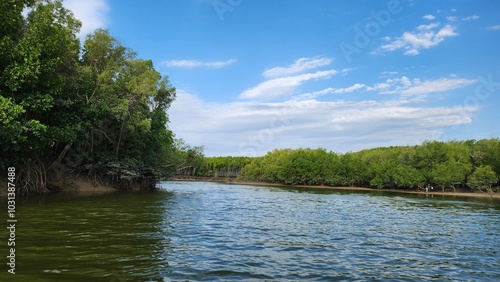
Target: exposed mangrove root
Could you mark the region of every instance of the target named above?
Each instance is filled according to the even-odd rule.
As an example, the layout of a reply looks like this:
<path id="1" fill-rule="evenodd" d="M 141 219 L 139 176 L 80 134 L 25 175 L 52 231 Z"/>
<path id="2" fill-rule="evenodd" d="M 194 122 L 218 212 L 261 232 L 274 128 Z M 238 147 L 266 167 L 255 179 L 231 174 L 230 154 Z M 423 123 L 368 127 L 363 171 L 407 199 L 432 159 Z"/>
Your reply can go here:
<path id="1" fill-rule="evenodd" d="M 18 166 L 18 174 L 16 178 L 17 182 L 17 193 L 21 196 L 28 196 L 32 195 L 41 194 L 48 192 L 47 185 L 47 175 L 44 163 L 43 164 L 40 160 L 36 160 L 31 162 L 27 162 L 20 166 Z"/>
<path id="2" fill-rule="evenodd" d="M 86 165 L 84 166 L 86 178 L 95 186 L 101 185 L 114 187 L 119 190 L 152 190 L 159 179 L 155 174 L 147 170 L 141 170 L 124 163 L 116 162 L 105 164 L 98 162 L 99 163 Z"/>
<path id="3" fill-rule="evenodd" d="M 47 170 L 47 189 L 51 191 L 59 191 L 65 189 L 71 185 L 71 179 L 73 179 L 78 175 L 76 169 L 71 168 L 60 163 L 52 163 Z"/>

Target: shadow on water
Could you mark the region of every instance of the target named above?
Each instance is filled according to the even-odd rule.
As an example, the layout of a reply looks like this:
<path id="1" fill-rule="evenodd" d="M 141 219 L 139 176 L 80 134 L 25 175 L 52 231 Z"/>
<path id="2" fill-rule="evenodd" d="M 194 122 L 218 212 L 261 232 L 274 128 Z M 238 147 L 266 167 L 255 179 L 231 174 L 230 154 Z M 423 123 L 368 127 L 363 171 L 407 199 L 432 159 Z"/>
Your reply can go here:
<path id="1" fill-rule="evenodd" d="M 141 193 L 118 193 L 100 194 L 62 193 L 37 197 L 32 197 L 21 200 L 16 211 L 17 222 L 16 227 L 16 281 L 135 281 L 161 277 L 159 270 L 163 267 L 170 248 L 168 222 L 172 193 L 164 191 L 154 191 Z M 0 281 L 7 281 L 8 276 L 5 272 L 0 274 Z"/>

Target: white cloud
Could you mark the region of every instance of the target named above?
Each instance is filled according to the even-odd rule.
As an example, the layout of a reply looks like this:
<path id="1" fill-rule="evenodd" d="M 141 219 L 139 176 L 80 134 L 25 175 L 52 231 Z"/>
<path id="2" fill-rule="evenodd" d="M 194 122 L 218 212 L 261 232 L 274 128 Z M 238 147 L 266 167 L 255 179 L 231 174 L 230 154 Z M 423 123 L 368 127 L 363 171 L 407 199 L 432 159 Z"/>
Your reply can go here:
<path id="1" fill-rule="evenodd" d="M 320 67 L 330 65 L 334 59 L 319 57 L 315 57 L 313 58 L 299 58 L 294 63 L 287 67 L 276 67 L 265 70 L 262 74 L 269 79 L 252 88 L 246 90 L 238 97 L 246 99 L 271 99 L 281 97 L 294 95 L 298 88 L 304 83 L 311 80 L 326 79 L 340 72 L 332 69 L 305 73 L 304 72 L 319 68 Z M 347 68 L 340 71 L 344 75 L 351 70 Z"/>
<path id="2" fill-rule="evenodd" d="M 459 34 L 455 32 L 455 27 L 451 25 L 446 25 L 436 32 L 435 28 L 439 26 L 439 23 L 430 23 L 432 24 L 418 26 L 414 32 L 404 32 L 402 36 L 387 44 L 381 46 L 381 50 L 388 51 L 404 50 L 404 55 L 411 56 L 419 55 L 419 50 L 426 49 L 436 46 L 448 37 L 456 36 Z"/>
<path id="3" fill-rule="evenodd" d="M 88 0 L 84 1 L 78 0 L 64 0 L 64 6 L 73 12 L 76 18 L 82 22 L 82 26 L 78 36 L 81 39 L 85 39 L 86 35 L 91 33 L 95 30 L 99 28 L 103 28 L 107 25 L 108 21 L 108 13 L 110 8 L 106 0 Z"/>
<path id="4" fill-rule="evenodd" d="M 476 15 L 474 15 L 464 18 L 462 18 L 462 21 L 467 21 L 479 19 L 480 17 Z"/>
<path id="5" fill-rule="evenodd" d="M 322 96 L 333 93 L 335 90 L 335 88 L 330 87 L 328 88 L 318 91 L 307 93 L 306 93 L 299 95 L 293 97 L 294 100 L 311 100 L 316 98 Z"/>
<path id="6" fill-rule="evenodd" d="M 352 68 L 345 68 L 341 70 L 341 73 L 346 74 L 354 69 Z"/>
<path id="7" fill-rule="evenodd" d="M 385 72 L 381 72 L 379 76 L 380 77 L 391 77 L 398 74 L 398 72 L 396 71 L 383 71 Z"/>
<path id="8" fill-rule="evenodd" d="M 425 25 L 421 25 L 417 27 L 417 30 L 424 31 L 428 31 L 433 29 L 434 28 L 439 26 L 439 23 L 432 23 Z"/>
<path id="9" fill-rule="evenodd" d="M 359 90 L 365 87 L 365 84 L 361 84 L 357 83 L 352 86 L 345 88 L 336 89 L 332 92 L 338 94 L 349 93 L 353 92 L 357 90 Z"/>
<path id="10" fill-rule="evenodd" d="M 226 103 L 207 103 L 193 95 L 178 89 L 178 96 L 168 113 L 171 121 L 170 127 L 175 132 L 177 137 L 182 138 L 192 145 L 205 145 L 205 152 L 207 156 L 222 155 L 262 155 L 275 148 L 321 147 L 338 152 L 342 152 L 380 146 L 419 144 L 424 140 L 433 138 L 445 129 L 471 123 L 473 114 L 479 107 L 450 106 L 422 108 L 419 103 L 408 100 L 376 101 L 370 100 L 347 102 L 322 102 L 314 100 L 294 100 L 272 103 L 253 102 L 249 101 Z"/>
<path id="11" fill-rule="evenodd" d="M 419 54 L 419 51 L 415 49 L 410 49 L 412 50 L 408 50 L 404 52 L 404 55 L 410 56 L 414 56 Z"/>
<path id="12" fill-rule="evenodd" d="M 357 90 L 363 89 L 365 86 L 365 84 L 361 84 L 357 83 L 347 88 L 334 88 L 330 87 L 323 90 L 303 94 L 299 95 L 293 97 L 294 100 L 308 100 L 315 99 L 315 98 L 329 94 L 340 94 L 351 93 Z"/>
<path id="13" fill-rule="evenodd" d="M 490 26 L 486 27 L 486 29 L 493 30 L 500 30 L 500 25 L 493 25 L 495 26 Z"/>
<path id="14" fill-rule="evenodd" d="M 445 92 L 451 90 L 468 86 L 477 82 L 476 80 L 473 80 L 461 78 L 455 78 L 453 75 L 449 78 L 442 78 L 431 80 L 422 80 L 418 78 L 410 79 L 404 75 L 402 78 L 389 79 L 384 82 L 365 88 L 370 91 L 378 91 L 382 94 L 397 94 L 410 96 L 413 95 L 428 95 L 426 94 Z"/>
<path id="15" fill-rule="evenodd" d="M 214 69 L 223 68 L 233 64 L 237 62 L 237 60 L 235 59 L 229 59 L 231 60 L 223 61 L 206 62 L 195 60 L 172 60 L 164 62 L 162 64 L 168 67 L 175 68 L 202 68 L 200 67 L 209 68 L 216 68 Z"/>
<path id="16" fill-rule="evenodd" d="M 423 82 L 419 83 L 415 83 L 406 89 L 400 92 L 402 93 L 400 94 L 409 95 L 426 94 L 440 92 L 444 92 L 450 90 L 464 87 L 472 84 L 476 82 L 475 80 L 461 79 L 452 79 L 442 78 L 444 79 L 431 80 L 427 80 Z"/>
<path id="17" fill-rule="evenodd" d="M 391 86 L 391 84 L 387 83 L 378 83 L 373 86 L 365 88 L 369 91 L 384 91 L 390 88 Z"/>
<path id="18" fill-rule="evenodd" d="M 287 67 L 275 67 L 264 71 L 263 75 L 267 77 L 276 77 L 292 75 L 305 72 L 305 71 L 318 68 L 319 67 L 329 65 L 331 64 L 333 60 L 329 58 L 315 57 L 317 58 L 301 58 L 295 61 L 296 62 Z"/>
<path id="19" fill-rule="evenodd" d="M 431 20 L 435 19 L 435 16 L 428 14 L 430 15 L 427 15 L 423 16 L 423 19 Z"/>
<path id="20" fill-rule="evenodd" d="M 314 73 L 308 73 L 292 76 L 282 77 L 269 80 L 265 81 L 261 83 L 255 87 L 247 90 L 243 92 L 240 96 L 240 98 L 251 99 L 267 99 L 285 96 L 293 95 L 296 89 L 300 86 L 305 82 L 310 80 L 330 78 L 333 75 L 337 74 L 337 70 L 328 70 L 324 71 L 318 71 Z"/>
<path id="21" fill-rule="evenodd" d="M 457 17 L 455 16 L 447 16 L 446 19 L 451 22 L 457 21 Z"/>

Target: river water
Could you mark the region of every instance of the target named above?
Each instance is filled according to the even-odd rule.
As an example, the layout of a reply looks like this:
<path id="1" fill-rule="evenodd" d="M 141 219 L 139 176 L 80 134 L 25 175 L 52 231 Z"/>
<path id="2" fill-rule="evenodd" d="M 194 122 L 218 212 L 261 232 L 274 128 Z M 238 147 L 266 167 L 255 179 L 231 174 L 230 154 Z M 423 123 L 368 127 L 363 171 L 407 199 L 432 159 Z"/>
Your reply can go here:
<path id="1" fill-rule="evenodd" d="M 162 182 L 159 191 L 147 193 L 123 193 L 89 196 L 61 194 L 25 200 L 17 206 L 16 251 L 16 275 L 7 274 L 6 269 L 0 274 L 0 281 L 313 281 L 500 281 L 500 201 L 487 199 L 450 198 L 439 196 L 413 195 L 375 192 L 323 190 L 265 187 L 196 182 Z"/>

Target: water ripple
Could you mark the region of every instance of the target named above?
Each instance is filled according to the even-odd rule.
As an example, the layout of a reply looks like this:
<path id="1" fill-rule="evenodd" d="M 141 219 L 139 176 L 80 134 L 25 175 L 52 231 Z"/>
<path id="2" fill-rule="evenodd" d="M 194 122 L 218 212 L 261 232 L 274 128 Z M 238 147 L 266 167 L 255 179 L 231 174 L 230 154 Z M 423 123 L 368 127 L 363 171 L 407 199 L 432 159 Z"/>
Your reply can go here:
<path id="1" fill-rule="evenodd" d="M 191 280 L 242 280 L 351 281 L 377 279 L 400 281 L 444 280 L 455 281 L 495 280 L 500 277 L 497 259 L 500 217 L 496 208 L 475 208 L 476 203 L 453 201 L 408 198 L 403 196 L 393 197 L 358 194 L 332 194 L 296 193 L 281 190 L 199 183 L 183 184 L 173 189 L 166 183 L 165 188 L 178 194 L 177 208 L 185 211 L 178 214 L 177 223 L 184 217 L 192 218 L 191 224 L 186 231 L 184 224 L 177 224 L 177 231 L 189 232 L 178 239 L 190 245 L 188 252 L 173 254 L 170 260 L 191 261 L 183 268 L 176 269 L 173 278 L 184 279 L 188 273 L 195 274 Z M 183 199 L 188 193 L 190 198 L 187 206 Z"/>
<path id="2" fill-rule="evenodd" d="M 118 194 L 87 198 L 47 198 L 41 203 L 28 201 L 19 207 L 18 218 L 23 231 L 18 233 L 20 265 L 18 278 L 22 281 L 379 281 L 500 281 L 500 205 L 499 201 L 460 200 L 443 197 L 428 198 L 424 196 L 341 191 L 288 189 L 189 182 L 164 182 L 160 192 L 145 194 Z"/>

